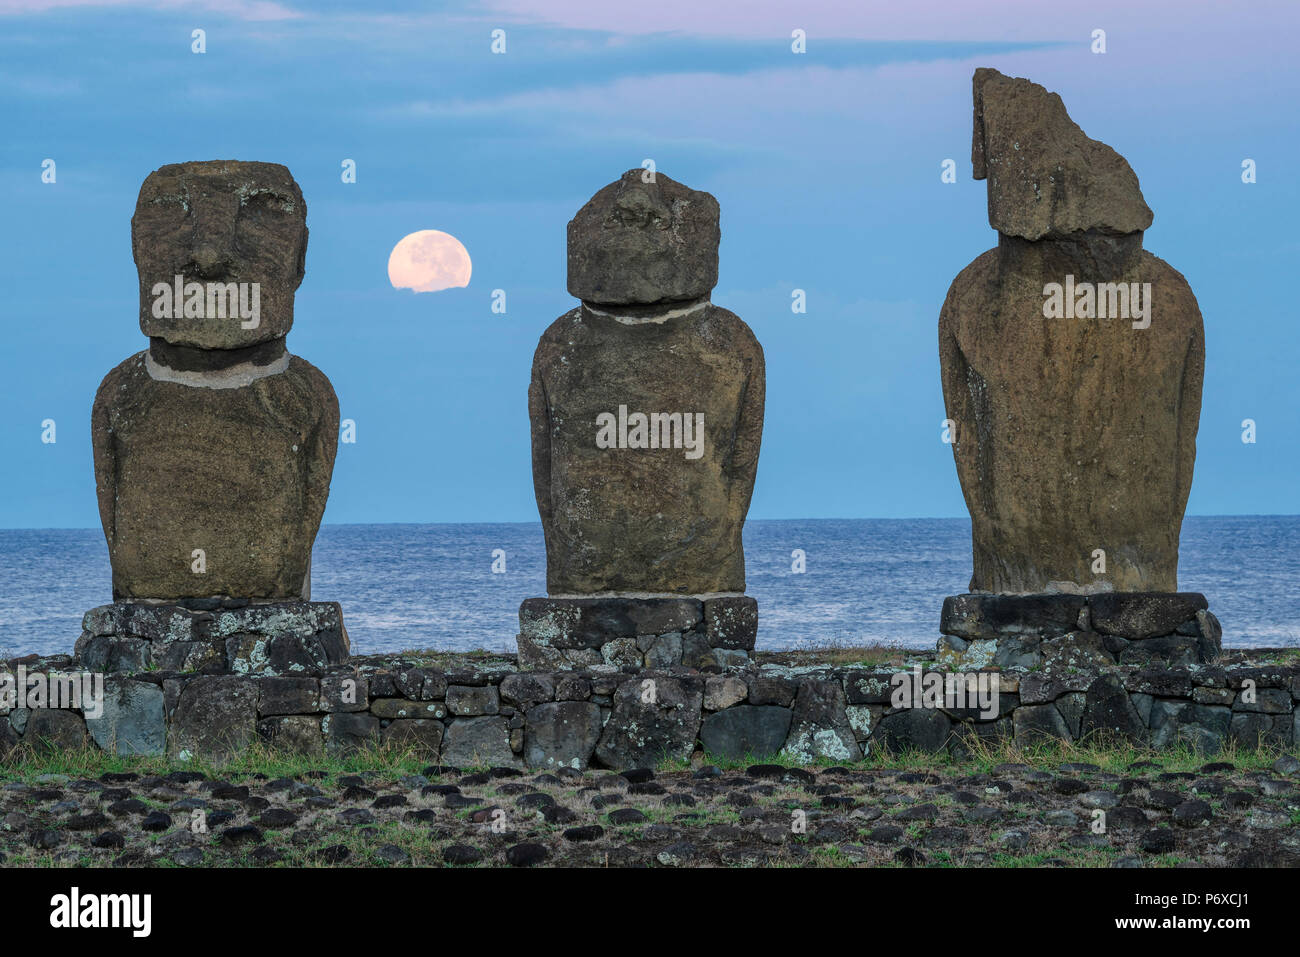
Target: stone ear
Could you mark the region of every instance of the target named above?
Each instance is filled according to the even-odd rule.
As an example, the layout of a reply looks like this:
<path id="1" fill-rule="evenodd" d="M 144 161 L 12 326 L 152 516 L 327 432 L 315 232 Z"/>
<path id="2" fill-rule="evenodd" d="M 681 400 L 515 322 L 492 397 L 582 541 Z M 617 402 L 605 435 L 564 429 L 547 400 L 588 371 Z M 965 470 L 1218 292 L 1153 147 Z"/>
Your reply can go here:
<path id="1" fill-rule="evenodd" d="M 296 270 L 296 280 L 294 286 L 295 291 L 299 287 L 305 275 L 305 258 L 308 241 L 309 230 L 304 222 L 302 234 L 302 240 L 300 245 Z"/>
<path id="2" fill-rule="evenodd" d="M 133 261 L 138 268 L 140 262 L 138 255 L 138 248 L 136 234 L 138 214 L 133 214 L 131 221 L 131 245 L 133 257 Z"/>
<path id="3" fill-rule="evenodd" d="M 983 110 L 983 83 L 993 71 L 979 67 L 975 72 L 973 79 L 974 111 L 972 151 L 972 180 L 984 180 L 987 176 L 985 133 Z"/>

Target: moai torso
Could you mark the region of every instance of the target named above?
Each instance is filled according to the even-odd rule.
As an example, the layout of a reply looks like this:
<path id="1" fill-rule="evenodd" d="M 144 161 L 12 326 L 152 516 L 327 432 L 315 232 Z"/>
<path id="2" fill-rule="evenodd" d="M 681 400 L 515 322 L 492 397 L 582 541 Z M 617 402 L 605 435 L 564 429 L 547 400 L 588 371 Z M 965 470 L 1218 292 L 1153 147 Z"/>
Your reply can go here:
<path id="1" fill-rule="evenodd" d="M 115 597 L 197 597 L 209 594 L 256 598 L 310 597 L 306 586 L 311 546 L 325 507 L 338 427 L 337 403 L 327 378 L 311 364 L 292 356 L 285 370 L 236 388 L 215 389 L 153 379 L 146 367 L 147 351 L 127 360 L 107 375 L 95 404 L 96 457 L 103 460 L 101 513 L 110 545 Z M 203 572 L 194 572 L 194 549 L 203 551 Z"/>
<path id="2" fill-rule="evenodd" d="M 585 303 L 559 319 L 543 334 L 535 355 L 530 396 L 535 490 L 546 539 L 550 595 L 637 595 L 741 593 L 745 587 L 742 530 L 753 487 L 761 438 L 765 387 L 763 351 L 747 325 L 732 313 L 709 303 L 706 295 L 716 280 L 717 206 L 708 194 L 691 191 L 659 174 L 656 184 L 641 183 L 639 169 L 599 193 L 570 224 L 570 290 Z"/>
<path id="3" fill-rule="evenodd" d="M 1192 478 L 1204 361 L 1202 320 L 1195 298 L 1182 275 L 1142 248 L 1142 232 L 1152 221 L 1132 171 L 1117 153 L 1087 137 L 1069 119 L 1059 98 L 1030 82 L 983 69 L 976 74 L 975 178 L 988 178 L 990 222 L 1001 233 L 998 247 L 980 256 L 954 280 L 938 321 L 946 413 L 955 422 L 954 455 L 973 526 L 973 591 L 1037 593 L 1066 582 L 1083 590 L 1176 591 L 1179 532 Z M 1098 550 L 1104 552 L 1105 572 L 1099 571 Z"/>
<path id="4" fill-rule="evenodd" d="M 114 598 L 169 599 L 216 596 L 274 599 L 309 598 L 310 551 L 325 508 L 337 442 L 338 406 L 328 379 L 311 364 L 288 353 L 283 339 L 292 322 L 292 294 L 300 279 L 306 233 L 301 195 L 284 167 L 253 163 L 192 163 L 161 168 L 145 182 L 133 227 L 142 294 L 141 328 L 153 337 L 150 349 L 126 360 L 106 376 L 95 399 L 93 426 L 97 492 L 113 570 Z M 261 312 L 253 329 L 232 318 L 158 316 L 154 290 L 170 273 L 198 283 L 259 282 Z"/>

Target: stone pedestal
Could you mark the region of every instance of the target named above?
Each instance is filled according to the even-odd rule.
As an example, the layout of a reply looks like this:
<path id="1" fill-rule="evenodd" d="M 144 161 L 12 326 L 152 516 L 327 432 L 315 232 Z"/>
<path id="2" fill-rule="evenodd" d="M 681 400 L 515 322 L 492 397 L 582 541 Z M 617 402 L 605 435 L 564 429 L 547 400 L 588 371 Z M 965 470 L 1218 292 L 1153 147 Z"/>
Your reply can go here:
<path id="1" fill-rule="evenodd" d="M 683 597 L 647 598 L 598 597 L 588 598 L 528 598 L 520 607 L 520 632 L 517 639 L 520 670 L 572 669 L 596 666 L 665 668 L 679 665 L 692 668 L 721 667 L 746 664 L 755 644 L 758 619 L 757 601 L 748 595 L 700 599 Z"/>
<path id="2" fill-rule="evenodd" d="M 1016 595 L 988 593 L 971 593 L 946 597 L 941 615 L 938 658 L 941 665 L 971 669 L 990 667 L 1032 669 L 1041 666 L 1069 666 L 1084 667 L 1160 663 L 1180 665 L 1211 662 L 1221 654 L 1222 628 L 1200 593 L 1108 592 L 1088 595 L 1059 593 Z"/>
<path id="3" fill-rule="evenodd" d="M 83 617 L 83 632 L 74 649 L 79 665 L 91 671 L 122 672 L 150 670 L 271 675 L 319 675 L 330 667 L 348 660 L 349 642 L 339 603 L 299 601 L 251 602 L 239 599 L 204 598 L 165 603 L 119 602 L 94 608 Z"/>

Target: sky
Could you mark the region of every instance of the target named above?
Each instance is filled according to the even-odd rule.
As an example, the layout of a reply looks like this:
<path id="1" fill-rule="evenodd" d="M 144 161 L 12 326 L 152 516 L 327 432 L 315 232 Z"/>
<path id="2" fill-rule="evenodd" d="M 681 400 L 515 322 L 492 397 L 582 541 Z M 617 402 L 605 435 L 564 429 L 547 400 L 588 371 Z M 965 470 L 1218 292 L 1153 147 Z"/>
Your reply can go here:
<path id="1" fill-rule="evenodd" d="M 544 328 L 576 303 L 565 290 L 565 224 L 595 191 L 649 158 L 667 176 L 716 196 L 721 207 L 720 277 L 712 298 L 750 323 L 767 354 L 767 416 L 750 518 L 948 517 L 966 514 L 949 446 L 943 443 L 936 319 L 951 279 L 997 240 L 987 221 L 984 183 L 970 180 L 971 74 L 978 65 L 1029 78 L 1061 94 L 1075 122 L 1128 159 L 1156 216 L 1144 246 L 1186 275 L 1205 317 L 1207 362 L 1191 514 L 1288 514 L 1300 511 L 1300 338 L 1292 282 L 1297 273 L 1297 6 L 1254 2 L 1243 15 L 1209 2 L 1098 2 L 1053 12 L 1040 2 L 859 3 L 671 0 L 654 4 L 513 0 L 429 4 L 212 0 L 208 3 L 0 0 L 0 284 L 0 527 L 97 527 L 89 426 L 91 402 L 103 374 L 148 344 L 140 332 L 129 223 L 143 178 L 165 163 L 219 158 L 284 163 L 305 193 L 311 238 L 288 346 L 329 375 L 357 441 L 339 447 L 326 523 L 534 521 L 526 395 L 533 349 Z M 398 240 L 419 230 L 443 230 L 463 243 L 474 265 L 469 286 L 421 294 L 389 284 L 388 258 Z M 806 291 L 807 313 L 790 311 L 793 289 Z M 1255 160 L 1257 182 L 1241 182 L 1242 160 Z M 944 160 L 956 161 L 957 182 L 941 182 Z M 1256 442 L 1241 442 L 1245 418 L 1256 420 Z M 206 53 L 192 53 L 193 30 L 205 30 Z M 793 30 L 806 32 L 806 53 L 791 51 Z M 43 160 L 55 160 L 56 182 L 42 183 Z M 1095 29 L 1106 31 L 1106 53 L 1092 53 Z M 493 30 L 505 30 L 505 53 L 492 53 Z M 506 291 L 506 313 L 491 311 L 496 289 Z M 356 162 L 356 182 L 342 182 L 345 159 Z"/>

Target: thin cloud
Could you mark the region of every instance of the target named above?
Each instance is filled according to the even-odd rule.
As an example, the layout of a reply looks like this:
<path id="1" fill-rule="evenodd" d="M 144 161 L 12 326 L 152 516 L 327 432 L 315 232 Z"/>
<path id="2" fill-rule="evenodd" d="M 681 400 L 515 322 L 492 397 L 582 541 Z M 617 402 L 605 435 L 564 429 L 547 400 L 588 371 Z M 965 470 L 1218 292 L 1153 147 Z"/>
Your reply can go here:
<path id="1" fill-rule="evenodd" d="M 182 12 L 194 10 L 221 15 L 234 19 L 250 21 L 265 21 L 299 19 L 306 15 L 271 0 L 200 0 L 196 3 L 177 0 L 0 0 L 0 16 L 28 16 L 75 8 L 131 8 L 164 12 Z"/>
<path id="2" fill-rule="evenodd" d="M 1000 0 L 995 9 L 965 0 L 916 0 L 910 3 L 828 3 L 792 5 L 786 0 L 660 0 L 654 3 L 613 4 L 603 0 L 483 0 L 484 19 L 494 15 L 517 22 L 636 35 L 663 33 L 736 37 L 788 37 L 795 28 L 806 31 L 810 45 L 820 38 L 913 41 L 1026 41 L 1087 39 L 1093 29 L 1102 28 L 1122 40 L 1126 36 L 1147 43 L 1152 35 L 1208 35 L 1223 37 L 1233 33 L 1256 41 L 1258 22 L 1295 22 L 1296 8 L 1290 0 L 1260 0 L 1250 5 L 1250 13 L 1234 25 L 1221 4 L 1204 0 L 1153 0 L 1137 6 L 1130 0 L 1094 0 L 1086 5 L 1049 5 L 1037 0 Z"/>

